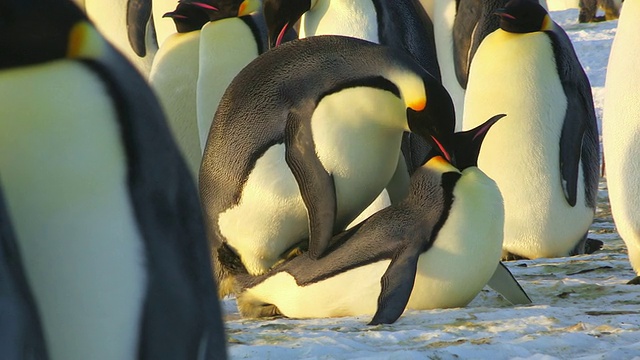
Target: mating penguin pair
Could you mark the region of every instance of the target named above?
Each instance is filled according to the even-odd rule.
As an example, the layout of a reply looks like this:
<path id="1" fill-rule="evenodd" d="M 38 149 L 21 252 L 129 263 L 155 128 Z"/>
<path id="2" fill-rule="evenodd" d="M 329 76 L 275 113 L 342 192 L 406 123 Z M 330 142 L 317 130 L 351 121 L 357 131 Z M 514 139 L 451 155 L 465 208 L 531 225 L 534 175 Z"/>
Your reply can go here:
<path id="1" fill-rule="evenodd" d="M 602 124 L 603 150 L 607 166 L 607 185 L 613 218 L 618 231 L 627 246 L 630 262 L 637 276 L 629 283 L 640 284 L 640 188 L 639 184 L 640 174 L 640 144 L 638 140 L 640 133 L 640 77 L 637 70 L 640 66 L 638 55 L 640 48 L 640 25 L 637 20 L 640 15 L 640 0 L 626 0 L 624 4 L 611 50 L 606 77 L 606 94 Z"/>
<path id="2" fill-rule="evenodd" d="M 602 245 L 587 241 L 586 235 L 594 216 L 599 176 L 599 151 L 597 126 L 590 84 L 566 33 L 552 21 L 545 9 L 534 0 L 512 0 L 496 12 L 500 19 L 500 28 L 489 35 L 482 41 L 471 64 L 465 101 L 464 128 L 469 129 L 478 125 L 478 119 L 496 113 L 508 113 L 511 120 L 498 123 L 487 136 L 478 161 L 479 167 L 499 185 L 505 203 L 505 236 L 502 255 L 506 258 L 520 257 L 529 258 L 554 257 L 593 252 Z"/>
<path id="3" fill-rule="evenodd" d="M 391 48 L 352 38 L 337 36 L 318 36 L 289 42 L 263 54 L 242 70 L 231 83 L 220 102 L 207 142 L 200 173 L 200 193 L 222 295 L 232 290 L 228 269 L 234 266 L 233 256 L 220 259 L 229 247 L 251 274 L 258 275 L 268 270 L 292 247 L 307 238 L 311 257 L 318 258 L 323 254 L 333 234 L 343 229 L 387 187 L 393 200 L 399 201 L 407 194 L 408 174 L 400 149 L 403 132 L 411 130 L 431 142 L 447 145 L 453 132 L 454 116 L 451 100 L 441 84 L 406 55 Z"/>
<path id="4" fill-rule="evenodd" d="M 196 189 L 172 139 L 157 101 L 145 81 L 121 55 L 105 41 L 80 10 L 70 1 L 16 0 L 3 2 L 0 18 L 0 127 L 0 179 L 6 202 L 6 214 L 2 214 L 3 244 L 7 226 L 11 221 L 20 255 L 11 262 L 22 262 L 24 277 L 11 273 L 14 281 L 28 283 L 41 321 L 47 352 L 52 359 L 204 359 L 225 358 L 225 340 Z M 17 344 L 1 343 L 3 356 L 15 352 Z M 34 325 L 28 318 L 24 324 L 14 323 L 16 328 Z"/>
<path id="5" fill-rule="evenodd" d="M 206 3 L 195 1 L 181 1 L 175 10 L 164 15 L 173 19 L 178 32 L 167 38 L 155 56 L 149 77 L 149 81 L 165 110 L 170 127 L 194 177 L 197 178 L 205 143 L 215 111 L 224 91 L 233 78 L 242 68 L 266 49 L 266 31 L 260 31 L 256 23 L 256 15 L 249 15 L 260 9 L 259 0 L 245 0 L 237 8 L 237 16 L 217 20 L 219 9 Z"/>
<path id="6" fill-rule="evenodd" d="M 475 129 L 464 133 L 456 133 L 452 144 L 454 148 L 442 149 L 441 155 L 434 156 L 412 175 L 409 193 L 406 199 L 380 211 L 353 228 L 334 236 L 326 253 L 322 258 L 313 261 L 306 252 L 261 276 L 238 275 L 239 294 L 237 298 L 239 310 L 243 316 L 254 317 L 281 315 L 297 318 L 305 318 L 374 315 L 370 324 L 394 323 L 407 308 L 416 310 L 465 306 L 475 297 L 498 269 L 504 269 L 500 261 L 504 215 L 501 195 L 496 184 L 476 167 L 476 160 L 483 138 L 490 127 L 504 115 L 497 115 Z M 520 296 L 520 303 L 530 303 L 529 299 L 507 270 L 509 277 L 504 285 Z"/>

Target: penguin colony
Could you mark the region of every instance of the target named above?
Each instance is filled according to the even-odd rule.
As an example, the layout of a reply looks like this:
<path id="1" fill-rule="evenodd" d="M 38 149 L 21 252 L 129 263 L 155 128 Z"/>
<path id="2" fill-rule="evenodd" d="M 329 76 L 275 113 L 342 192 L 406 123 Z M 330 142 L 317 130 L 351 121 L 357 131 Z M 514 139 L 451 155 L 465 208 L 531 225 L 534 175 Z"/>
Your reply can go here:
<path id="1" fill-rule="evenodd" d="M 234 294 L 243 317 L 284 316 L 298 318 L 369 315 L 373 324 L 395 322 L 405 310 L 465 306 L 488 284 L 515 305 L 532 302 L 500 260 L 565 256 L 596 251 L 599 245 L 585 237 L 595 209 L 599 162 L 598 135 L 589 84 L 567 36 L 536 0 L 489 1 L 277 0 L 248 0 L 79 1 L 80 9 L 69 0 L 1 0 L 0 9 L 0 279 L 0 353 L 9 358 L 96 359 L 217 359 L 226 357 L 223 323 L 217 297 Z M 637 100 L 633 96 L 638 81 L 623 70 L 636 65 L 638 0 L 627 0 L 610 60 L 603 134 L 614 219 L 629 249 L 632 265 L 639 276 L 638 197 L 627 169 L 637 169 Z M 351 224 L 383 193 L 387 201 Z"/>

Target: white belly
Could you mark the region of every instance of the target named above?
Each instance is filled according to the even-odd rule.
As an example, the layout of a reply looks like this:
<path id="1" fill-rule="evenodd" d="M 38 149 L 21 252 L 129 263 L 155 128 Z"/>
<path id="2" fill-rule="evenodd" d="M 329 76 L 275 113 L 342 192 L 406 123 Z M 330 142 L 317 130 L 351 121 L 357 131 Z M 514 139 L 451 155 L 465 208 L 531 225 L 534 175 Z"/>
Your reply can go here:
<path id="1" fill-rule="evenodd" d="M 255 287 L 242 294 L 243 300 L 249 302 L 275 304 L 284 316 L 295 318 L 321 318 L 366 315 L 372 316 L 377 311 L 377 300 L 381 290 L 380 279 L 390 263 L 389 259 L 379 262 L 353 269 L 319 282 L 305 286 L 298 286 L 292 276 L 285 272 L 278 273 Z"/>
<path id="2" fill-rule="evenodd" d="M 566 107 L 565 96 L 557 74 L 553 52 L 548 36 L 542 33 L 516 35 L 498 30 L 485 38 L 473 60 L 465 101 L 464 128 L 469 130 L 495 114 L 504 113 L 508 115 L 489 131 L 483 143 L 478 163 L 480 168 L 498 183 L 505 201 L 505 250 L 524 256 L 534 258 L 566 255 L 586 232 L 593 218 L 593 210 L 585 205 L 582 166 L 580 166 L 576 206 L 571 208 L 565 199 L 561 183 L 559 160 L 559 143 Z M 495 59 L 500 59 L 501 66 L 496 66 Z"/>
<path id="3" fill-rule="evenodd" d="M 640 12 L 640 3 L 636 1 L 628 1 L 624 5 L 617 32 L 612 48 L 608 66 L 606 84 L 606 97 L 602 125 L 603 147 L 606 164 L 606 176 L 612 213 L 618 231 L 628 247 L 630 260 L 636 273 L 640 275 L 640 187 L 637 182 L 640 175 L 640 95 L 637 91 L 640 87 L 640 77 L 635 69 L 640 69 L 640 60 L 637 55 L 640 50 L 640 29 L 636 20 Z"/>
<path id="4" fill-rule="evenodd" d="M 198 60 L 200 31 L 194 31 L 183 34 L 175 34 L 168 38 L 155 56 L 149 77 L 149 81 L 161 103 L 174 137 L 191 170 L 192 175 L 196 178 L 199 170 L 202 156 L 198 128 L 196 106 L 196 84 L 198 76 Z"/>
<path id="5" fill-rule="evenodd" d="M 14 225 L 28 280 L 31 285 L 42 320 L 51 359 L 132 359 L 137 352 L 141 308 L 146 286 L 144 247 L 134 216 L 126 183 L 127 165 L 120 133 L 111 101 L 95 94 L 106 91 L 85 67 L 67 61 L 23 69 L 0 72 L 0 157 L 1 181 L 7 197 L 8 209 Z"/>
<path id="6" fill-rule="evenodd" d="M 372 1 L 366 0 L 318 0 L 314 7 L 303 15 L 300 22 L 300 28 L 299 37 L 302 38 L 318 35 L 340 35 L 353 37 L 370 41 L 375 43 L 379 43 L 377 18 L 375 8 Z"/>

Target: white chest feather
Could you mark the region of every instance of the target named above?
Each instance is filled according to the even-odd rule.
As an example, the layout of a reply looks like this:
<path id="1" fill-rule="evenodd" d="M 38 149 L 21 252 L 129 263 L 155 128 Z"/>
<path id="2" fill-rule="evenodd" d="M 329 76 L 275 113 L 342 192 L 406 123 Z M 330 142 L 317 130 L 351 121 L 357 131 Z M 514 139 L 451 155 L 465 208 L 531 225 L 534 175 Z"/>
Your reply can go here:
<path id="1" fill-rule="evenodd" d="M 142 302 L 145 292 L 144 248 L 134 216 L 126 182 L 127 165 L 122 142 L 112 103 L 105 95 L 105 89 L 92 73 L 77 63 L 59 62 L 43 66 L 0 72 L 0 158 L 1 180 L 25 265 L 27 278 L 32 288 L 43 322 L 45 336 L 52 359 L 124 359 L 135 358 Z"/>
<path id="2" fill-rule="evenodd" d="M 201 37 L 199 55 L 200 68 L 197 83 L 197 102 L 198 126 L 200 137 L 201 153 L 204 150 L 215 112 L 226 89 L 236 75 L 250 62 L 258 56 L 258 48 L 252 32 L 245 22 L 238 18 L 229 18 L 207 23 L 201 31 Z"/>
<path id="3" fill-rule="evenodd" d="M 375 7 L 372 1 L 368 0 L 318 0 L 314 7 L 302 16 L 299 37 L 302 38 L 317 35 L 338 35 L 349 36 L 366 40 L 379 44 L 377 17 Z"/>
<path id="4" fill-rule="evenodd" d="M 149 81 L 160 101 L 175 139 L 187 161 L 190 169 L 196 179 L 199 170 L 202 155 L 198 130 L 196 103 L 196 84 L 198 76 L 198 60 L 200 32 L 195 31 L 183 34 L 177 33 L 168 38 L 155 56 L 149 77 Z"/>
<path id="5" fill-rule="evenodd" d="M 579 173 L 577 206 L 571 208 L 565 199 L 560 174 L 560 136 L 565 116 L 567 101 L 557 73 L 554 54 L 549 37 L 543 33 L 511 34 L 499 29 L 485 38 L 478 50 L 472 63 L 466 95 L 463 128 L 470 129 L 496 114 L 503 113 L 508 115 L 493 127 L 484 140 L 478 163 L 480 168 L 498 183 L 504 198 L 506 214 L 505 227 L 505 248 L 516 247 L 518 254 L 530 257 L 566 255 L 587 230 L 593 215 L 592 210 L 585 206 L 582 168 Z"/>
<path id="6" fill-rule="evenodd" d="M 640 112 L 640 75 L 636 72 L 640 67 L 640 60 L 637 55 L 640 50 L 640 30 L 637 19 L 640 14 L 640 2 L 636 0 L 625 2 L 612 48 L 607 69 L 606 88 L 606 95 L 602 125 L 603 147 L 606 164 L 606 174 L 612 212 L 617 228 L 628 247 L 631 262 L 636 272 L 640 274 L 640 188 L 637 181 L 640 176 Z"/>
<path id="7" fill-rule="evenodd" d="M 431 249 L 421 255 L 418 264 L 418 269 L 412 294 L 407 307 L 411 309 L 426 309 L 456 307 L 466 306 L 486 284 L 493 274 L 501 255 L 504 218 L 502 197 L 494 181 L 490 179 L 476 168 L 468 168 L 458 182 L 454 191 L 454 201 L 448 217 Z"/>

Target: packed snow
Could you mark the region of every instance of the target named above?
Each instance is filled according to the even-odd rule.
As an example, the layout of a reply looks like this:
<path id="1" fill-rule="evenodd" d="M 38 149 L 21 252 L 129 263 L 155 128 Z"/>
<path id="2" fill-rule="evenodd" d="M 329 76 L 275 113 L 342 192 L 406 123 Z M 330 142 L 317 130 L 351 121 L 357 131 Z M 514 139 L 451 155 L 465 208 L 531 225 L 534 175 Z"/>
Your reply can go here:
<path id="1" fill-rule="evenodd" d="M 229 351 L 231 359 L 608 359 L 640 359 L 640 286 L 626 285 L 635 275 L 629 264 L 625 245 L 614 228 L 609 207 L 606 184 L 602 179 L 600 186 L 598 210 L 589 237 L 605 242 L 603 249 L 591 255 L 562 258 L 512 261 L 506 264 L 532 299 L 533 305 L 513 306 L 487 287 L 465 308 L 405 312 L 396 323 L 390 325 L 368 326 L 369 317 L 298 320 L 291 319 L 249 320 L 240 318 L 233 299 L 224 300 Z M 608 57 L 618 21 L 584 24 L 578 24 L 578 9 L 551 11 L 551 16 L 568 32 L 591 83 L 599 122 L 601 121 L 605 79 Z"/>

